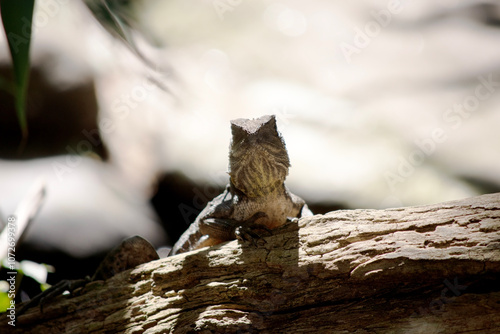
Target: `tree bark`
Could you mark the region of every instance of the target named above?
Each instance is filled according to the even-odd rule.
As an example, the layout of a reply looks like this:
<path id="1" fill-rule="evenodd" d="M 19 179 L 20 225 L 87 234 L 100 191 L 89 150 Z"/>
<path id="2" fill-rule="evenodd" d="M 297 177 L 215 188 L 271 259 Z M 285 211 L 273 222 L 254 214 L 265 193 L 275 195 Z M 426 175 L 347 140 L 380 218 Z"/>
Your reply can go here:
<path id="1" fill-rule="evenodd" d="M 500 325 L 500 193 L 433 205 L 382 210 L 343 210 L 305 218 L 274 231 L 256 246 L 235 241 L 147 263 L 119 274 L 106 281 L 91 282 L 72 296 L 59 296 L 46 304 L 41 314 L 39 306 L 18 317 L 14 331 L 25 333 L 118 333 L 186 333 L 191 332 L 214 333 L 497 333 Z M 0 328 L 1 333 L 11 329 L 4 315 Z"/>

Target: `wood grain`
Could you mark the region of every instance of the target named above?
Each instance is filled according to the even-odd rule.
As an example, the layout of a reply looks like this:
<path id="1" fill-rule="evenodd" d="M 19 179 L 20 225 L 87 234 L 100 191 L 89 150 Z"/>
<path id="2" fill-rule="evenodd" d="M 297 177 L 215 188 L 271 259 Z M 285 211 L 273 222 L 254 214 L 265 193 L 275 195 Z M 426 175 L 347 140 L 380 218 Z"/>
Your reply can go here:
<path id="1" fill-rule="evenodd" d="M 257 247 L 235 241 L 151 262 L 121 273 L 106 281 L 91 282 L 74 296 L 60 296 L 44 307 L 44 313 L 36 307 L 18 318 L 14 332 L 31 333 L 188 333 L 192 332 L 213 333 L 457 333 L 494 333 L 500 323 L 500 193 L 433 205 L 382 210 L 343 210 L 305 218 L 276 230 Z M 0 332 L 12 329 L 3 316 Z"/>

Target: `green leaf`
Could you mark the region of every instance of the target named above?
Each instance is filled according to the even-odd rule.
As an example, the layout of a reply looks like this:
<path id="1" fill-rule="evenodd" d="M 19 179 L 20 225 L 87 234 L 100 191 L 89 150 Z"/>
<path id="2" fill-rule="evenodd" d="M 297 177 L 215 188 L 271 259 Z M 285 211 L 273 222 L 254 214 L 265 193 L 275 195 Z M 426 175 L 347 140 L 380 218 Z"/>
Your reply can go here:
<path id="1" fill-rule="evenodd" d="M 26 97 L 29 75 L 30 62 L 29 61 L 29 51 L 31 38 L 33 11 L 35 0 L 0 0 L 0 8 L 3 25 L 7 38 L 12 59 L 16 87 L 15 92 L 16 106 L 16 110 L 20 126 L 23 134 L 23 138 L 26 138 L 28 134 L 26 116 Z"/>
<path id="2" fill-rule="evenodd" d="M 8 307 L 10 307 L 11 304 L 10 303 L 11 299 L 9 297 L 7 292 L 1 292 L 0 290 L 0 313 L 7 311 Z M 5 281 L 1 281 L 6 283 L 8 283 Z"/>

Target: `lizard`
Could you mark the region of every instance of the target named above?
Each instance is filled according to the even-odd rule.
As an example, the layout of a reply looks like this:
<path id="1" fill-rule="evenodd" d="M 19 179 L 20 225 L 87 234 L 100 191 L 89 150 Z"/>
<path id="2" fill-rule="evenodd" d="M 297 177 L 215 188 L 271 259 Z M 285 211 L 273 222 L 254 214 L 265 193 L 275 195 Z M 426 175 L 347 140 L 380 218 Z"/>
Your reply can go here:
<path id="1" fill-rule="evenodd" d="M 70 280 L 62 280 L 23 304 L 16 312 L 18 316 L 24 313 L 28 308 L 39 305 L 42 312 L 44 302 L 68 290 L 71 293 L 78 288 L 84 286 L 89 282 L 101 280 L 106 280 L 121 272 L 135 267 L 144 263 L 159 259 L 157 252 L 150 242 L 139 236 L 133 236 L 124 240 L 117 246 L 107 253 L 105 257 L 100 263 L 93 276 L 82 279 Z"/>
<path id="2" fill-rule="evenodd" d="M 267 231 L 283 225 L 288 221 L 312 214 L 304 200 L 289 191 L 284 183 L 290 166 L 290 162 L 284 141 L 277 129 L 276 120 L 274 114 L 254 119 L 238 119 L 231 121 L 232 138 L 229 157 L 230 182 L 225 191 L 210 202 L 176 243 L 169 256 L 236 239 L 252 241 L 260 236 L 253 231 L 260 228 Z M 64 280 L 51 287 L 27 302 L 17 311 L 17 315 L 21 315 L 30 307 L 39 305 L 42 312 L 44 302 L 68 290 L 72 293 L 78 288 L 84 286 L 91 281 L 106 280 L 120 272 L 159 258 L 158 253 L 148 241 L 137 235 L 126 239 L 106 255 L 92 277 L 76 280 Z"/>
<path id="3" fill-rule="evenodd" d="M 275 115 L 268 115 L 255 119 L 245 119 L 241 118 L 230 121 L 232 136 L 229 153 L 229 172 L 230 180 L 224 192 L 209 202 L 172 248 L 170 256 L 236 239 L 254 242 L 261 236 L 255 232 L 260 229 L 267 233 L 271 230 L 281 226 L 287 222 L 305 216 L 311 216 L 312 213 L 303 199 L 289 191 L 284 182 L 288 174 L 290 162 L 285 143 L 277 128 Z"/>

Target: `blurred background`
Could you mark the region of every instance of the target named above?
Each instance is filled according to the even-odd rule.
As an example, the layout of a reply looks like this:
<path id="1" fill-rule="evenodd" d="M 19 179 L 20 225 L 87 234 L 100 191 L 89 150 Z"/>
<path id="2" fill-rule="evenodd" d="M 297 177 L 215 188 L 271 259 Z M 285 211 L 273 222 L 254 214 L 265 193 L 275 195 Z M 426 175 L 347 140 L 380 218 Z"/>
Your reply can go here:
<path id="1" fill-rule="evenodd" d="M 124 238 L 138 233 L 158 247 L 172 245 L 210 199 L 219 194 L 228 181 L 227 170 L 231 119 L 275 114 L 293 164 L 286 185 L 306 200 L 316 214 L 338 209 L 383 208 L 428 204 L 500 191 L 500 4 L 494 1 L 365 1 L 359 4 L 342 1 L 248 1 L 210 0 L 78 1 L 36 0 L 31 51 L 31 73 L 27 105 L 29 139 L 23 146 L 12 95 L 0 88 L 0 212 L 3 220 L 12 213 L 38 179 L 46 183 L 46 198 L 16 252 L 16 261 L 27 260 L 54 265 L 56 271 L 49 275 L 49 283 L 64 278 L 79 278 L 91 273 L 104 254 Z M 0 77 L 3 83 L 11 79 L 11 61 L 4 33 L 0 35 Z"/>

